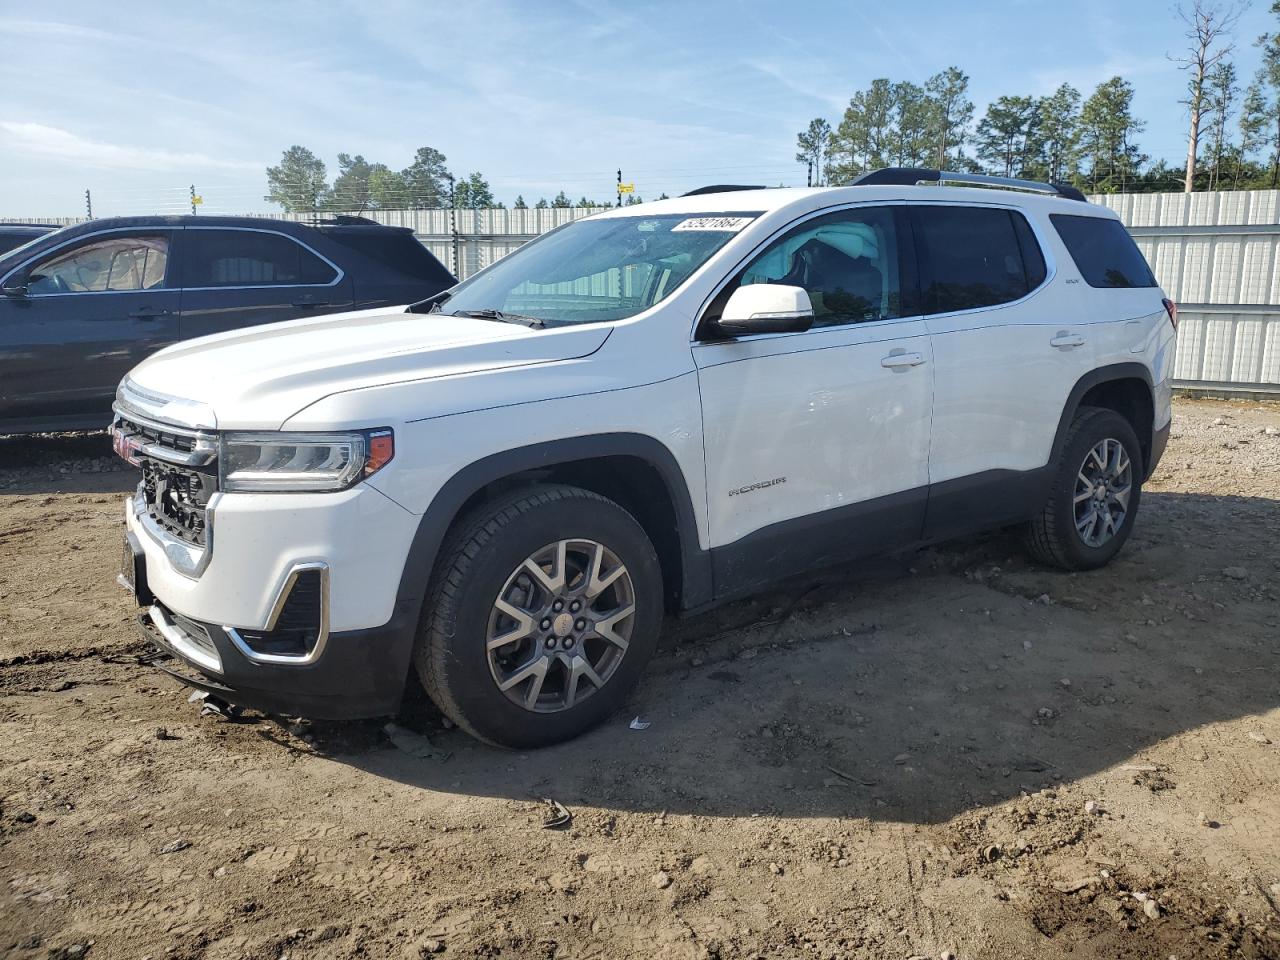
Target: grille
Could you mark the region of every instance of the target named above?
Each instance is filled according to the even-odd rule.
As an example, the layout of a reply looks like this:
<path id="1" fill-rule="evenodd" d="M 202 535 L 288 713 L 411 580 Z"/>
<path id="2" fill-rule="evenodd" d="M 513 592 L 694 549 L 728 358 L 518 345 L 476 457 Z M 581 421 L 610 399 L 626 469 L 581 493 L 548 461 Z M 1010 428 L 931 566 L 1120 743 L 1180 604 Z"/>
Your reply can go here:
<path id="1" fill-rule="evenodd" d="M 143 472 L 141 489 L 147 515 L 166 532 L 186 542 L 203 547 L 207 542 L 207 505 L 218 486 L 218 474 L 216 462 L 187 465 L 173 463 L 163 457 L 163 451 L 174 451 L 176 460 L 192 454 L 197 448 L 198 435 L 187 431 L 168 430 L 160 426 L 119 417 L 114 426 L 135 445 L 130 455 Z M 159 448 L 162 456 L 155 456 L 140 447 Z"/>
<path id="2" fill-rule="evenodd" d="M 218 656 L 217 649 L 204 626 L 183 616 L 170 613 L 175 625 L 186 637 L 191 644 L 213 656 Z"/>

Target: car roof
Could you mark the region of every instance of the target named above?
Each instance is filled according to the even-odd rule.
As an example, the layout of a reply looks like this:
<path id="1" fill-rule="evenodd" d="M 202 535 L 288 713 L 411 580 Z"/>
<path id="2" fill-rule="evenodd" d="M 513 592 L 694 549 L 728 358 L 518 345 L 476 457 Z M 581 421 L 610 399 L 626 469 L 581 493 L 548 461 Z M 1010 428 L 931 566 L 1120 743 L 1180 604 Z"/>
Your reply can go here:
<path id="1" fill-rule="evenodd" d="M 793 208 L 814 209 L 846 203 L 912 201 L 965 204 L 996 204 L 1056 213 L 1116 219 L 1117 215 L 1108 208 L 1058 195 L 973 186 L 919 185 L 896 185 L 855 185 L 832 187 L 779 188 L 736 188 L 722 192 L 706 192 L 610 209 L 594 216 L 600 218 L 684 214 L 743 213 L 766 214 Z"/>
<path id="2" fill-rule="evenodd" d="M 62 228 L 62 235 L 66 237 L 108 230 L 159 228 L 175 228 L 191 226 L 206 227 L 233 227 L 271 230 L 289 234 L 302 234 L 315 230 L 325 231 L 360 230 L 412 233 L 410 228 L 380 224 L 370 220 L 347 218 L 339 220 L 326 220 L 319 214 L 315 222 L 280 219 L 269 217 L 215 215 L 192 215 L 188 214 L 108 217 L 93 219 Z"/>

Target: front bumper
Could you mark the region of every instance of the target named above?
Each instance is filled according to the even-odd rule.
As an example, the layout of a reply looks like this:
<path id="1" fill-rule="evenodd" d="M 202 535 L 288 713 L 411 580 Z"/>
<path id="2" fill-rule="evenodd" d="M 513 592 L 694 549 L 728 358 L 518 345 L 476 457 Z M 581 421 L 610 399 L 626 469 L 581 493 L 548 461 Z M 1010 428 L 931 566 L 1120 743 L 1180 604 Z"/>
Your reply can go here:
<path id="1" fill-rule="evenodd" d="M 393 715 L 398 712 L 407 679 L 415 629 L 415 612 L 408 603 L 383 627 L 330 634 L 324 655 L 309 665 L 265 664 L 251 661 L 220 626 L 194 621 L 185 626 L 159 603 L 139 614 L 138 624 L 141 635 L 161 651 L 182 662 L 180 670 L 158 663 L 158 668 L 186 685 L 220 696 L 230 702 L 268 713 L 319 719 L 342 720 Z M 214 650 L 207 660 L 180 639 L 191 624 L 203 629 Z M 217 671 L 208 665 L 216 659 Z"/>
<path id="2" fill-rule="evenodd" d="M 414 529 L 413 515 L 366 484 L 334 494 L 221 494 L 209 523 L 208 542 L 194 567 L 178 545 L 153 524 L 137 498 L 125 502 L 126 569 L 133 568 L 121 581 L 134 586 L 141 609 L 140 630 L 154 645 L 181 661 L 183 669 L 166 671 L 189 685 L 213 692 L 240 705 L 275 713 L 332 719 L 389 715 L 397 712 L 410 666 L 420 598 L 401 599 L 397 596 Z M 289 620 L 289 601 L 299 576 L 310 571 L 319 583 L 314 617 L 317 638 L 305 655 L 273 652 L 253 636 L 271 633 Z"/>

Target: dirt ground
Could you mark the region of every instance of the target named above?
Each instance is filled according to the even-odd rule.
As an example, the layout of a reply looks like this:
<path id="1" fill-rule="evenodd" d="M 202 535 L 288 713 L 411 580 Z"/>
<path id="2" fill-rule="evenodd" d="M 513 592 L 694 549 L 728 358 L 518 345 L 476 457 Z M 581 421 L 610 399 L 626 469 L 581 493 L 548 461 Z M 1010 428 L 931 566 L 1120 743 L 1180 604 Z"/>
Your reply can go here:
<path id="1" fill-rule="evenodd" d="M 425 956 L 568 958 L 1112 958 L 1280 957 L 1280 405 L 1179 400 L 1169 452 L 1144 496 L 1136 534 L 1112 567 L 1069 576 L 1030 565 L 1010 534 L 988 536 L 851 571 L 826 572 L 754 600 L 667 625 L 660 654 L 625 712 L 594 733 L 551 750 L 514 754 L 476 744 L 419 702 L 399 720 L 448 758 L 417 756 L 393 744 L 379 723 L 309 724 L 249 715 L 238 722 L 200 716 L 182 687 L 134 659 L 142 650 L 116 572 L 123 496 L 135 478 L 106 455 L 103 436 L 0 441 L 0 956 L 19 958 L 407 958 Z M 568 827 L 546 830 L 547 797 L 572 813 Z"/>

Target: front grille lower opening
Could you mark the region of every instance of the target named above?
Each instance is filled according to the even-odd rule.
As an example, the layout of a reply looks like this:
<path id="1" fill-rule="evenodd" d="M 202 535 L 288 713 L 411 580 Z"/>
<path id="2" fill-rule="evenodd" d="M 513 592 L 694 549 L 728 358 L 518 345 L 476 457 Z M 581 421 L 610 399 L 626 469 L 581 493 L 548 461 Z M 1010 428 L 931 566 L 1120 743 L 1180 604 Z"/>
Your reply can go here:
<path id="1" fill-rule="evenodd" d="M 289 594 L 272 630 L 237 630 L 238 634 L 247 646 L 256 653 L 280 656 L 307 657 L 315 647 L 322 629 L 322 578 L 320 570 L 306 570 L 298 573 Z"/>

